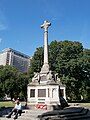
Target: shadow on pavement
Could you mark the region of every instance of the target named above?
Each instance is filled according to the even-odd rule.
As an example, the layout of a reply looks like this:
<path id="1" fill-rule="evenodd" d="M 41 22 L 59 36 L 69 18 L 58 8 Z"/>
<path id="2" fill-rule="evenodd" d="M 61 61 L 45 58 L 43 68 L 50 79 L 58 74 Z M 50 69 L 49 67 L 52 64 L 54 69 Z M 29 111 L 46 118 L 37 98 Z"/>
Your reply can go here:
<path id="1" fill-rule="evenodd" d="M 6 115 L 11 111 L 13 107 L 1 107 L 0 110 L 0 117 L 2 117 Z M 26 106 L 22 106 L 22 111 L 26 109 L 28 108 Z"/>

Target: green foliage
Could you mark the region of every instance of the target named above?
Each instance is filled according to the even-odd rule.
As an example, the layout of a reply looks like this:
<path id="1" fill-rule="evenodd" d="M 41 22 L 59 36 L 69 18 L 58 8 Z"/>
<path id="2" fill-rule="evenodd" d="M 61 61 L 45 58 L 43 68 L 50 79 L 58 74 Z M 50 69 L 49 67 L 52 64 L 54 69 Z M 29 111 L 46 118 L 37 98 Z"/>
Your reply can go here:
<path id="1" fill-rule="evenodd" d="M 50 69 L 53 71 L 55 71 L 57 64 L 56 58 L 58 57 L 58 54 L 60 51 L 59 43 L 55 40 L 54 42 L 53 40 L 49 46 L 49 61 Z"/>
<path id="2" fill-rule="evenodd" d="M 44 48 L 40 47 L 36 49 L 36 53 L 35 51 L 33 58 L 32 56 L 30 67 L 28 71 L 29 77 L 32 78 L 34 74 L 34 72 L 40 72 L 41 68 L 43 64 L 43 58 L 44 60 L 43 55 L 43 49 Z M 30 80 L 31 82 L 31 79 Z"/>
<path id="3" fill-rule="evenodd" d="M 51 42 L 49 46 L 49 61 L 50 69 L 55 72 L 53 73 L 58 73 L 61 80 L 66 86 L 67 98 L 69 98 L 71 100 L 81 100 L 81 95 L 83 99 L 84 100 L 89 100 L 90 98 L 90 79 L 90 50 L 88 49 L 84 49 L 81 43 L 77 42 L 70 41 L 66 40 L 57 42 L 56 40 L 55 40 Z M 31 73 L 31 77 L 32 77 L 34 72 L 39 72 L 43 63 L 43 48 L 41 47 L 42 48 L 38 48 L 34 54 L 29 71 L 31 71 L 28 73 Z"/>
<path id="4" fill-rule="evenodd" d="M 17 95 L 22 99 L 23 98 L 27 98 L 27 86 L 29 82 L 29 76 L 26 74 L 20 74 L 17 81 L 19 94 Z"/>
<path id="5" fill-rule="evenodd" d="M 20 97 L 22 96 L 19 96 L 20 94 L 21 91 L 24 97 L 26 97 L 27 93 L 27 86 L 29 78 L 27 74 L 23 74 L 19 73 L 17 69 L 16 68 L 12 66 L 7 65 L 5 66 L 0 66 L 0 97 L 4 97 L 5 95 L 6 94 L 10 96 L 12 98 L 17 98 L 18 96 Z"/>

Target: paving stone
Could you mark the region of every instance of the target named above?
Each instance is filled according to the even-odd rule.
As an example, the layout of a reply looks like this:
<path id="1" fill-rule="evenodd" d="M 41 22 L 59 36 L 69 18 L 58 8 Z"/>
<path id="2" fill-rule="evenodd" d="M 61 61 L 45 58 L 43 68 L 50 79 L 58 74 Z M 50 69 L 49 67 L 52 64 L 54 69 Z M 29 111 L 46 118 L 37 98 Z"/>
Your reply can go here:
<path id="1" fill-rule="evenodd" d="M 37 118 L 37 116 L 47 111 L 48 110 L 41 110 L 35 109 L 37 110 L 25 110 L 24 109 L 25 113 L 21 113 L 23 114 L 17 118 L 19 119 L 16 120 L 39 120 L 39 118 Z M 0 117 L 0 120 L 14 120 L 14 117 L 13 114 L 11 118 L 6 118 L 6 116 Z"/>

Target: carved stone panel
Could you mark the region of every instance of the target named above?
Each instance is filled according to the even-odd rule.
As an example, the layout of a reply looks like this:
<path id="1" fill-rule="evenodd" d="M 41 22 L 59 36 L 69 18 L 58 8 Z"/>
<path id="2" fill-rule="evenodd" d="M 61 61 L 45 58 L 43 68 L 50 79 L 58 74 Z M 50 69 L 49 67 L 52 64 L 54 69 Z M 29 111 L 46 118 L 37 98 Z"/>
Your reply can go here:
<path id="1" fill-rule="evenodd" d="M 46 89 L 38 89 L 38 97 L 46 97 Z"/>

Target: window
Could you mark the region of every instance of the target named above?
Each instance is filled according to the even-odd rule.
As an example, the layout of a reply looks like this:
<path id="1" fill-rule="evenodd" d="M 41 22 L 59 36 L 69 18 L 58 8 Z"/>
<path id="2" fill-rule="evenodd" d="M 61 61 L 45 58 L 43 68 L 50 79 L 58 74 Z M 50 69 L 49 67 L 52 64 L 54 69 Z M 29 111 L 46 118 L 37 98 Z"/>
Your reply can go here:
<path id="1" fill-rule="evenodd" d="M 7 66 L 9 63 L 10 55 L 11 54 L 7 53 L 7 57 L 6 62 Z"/>

